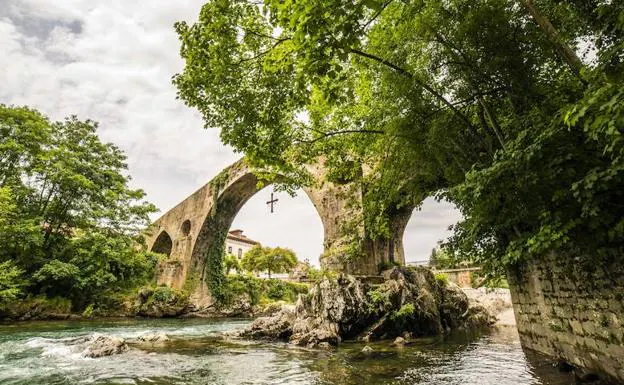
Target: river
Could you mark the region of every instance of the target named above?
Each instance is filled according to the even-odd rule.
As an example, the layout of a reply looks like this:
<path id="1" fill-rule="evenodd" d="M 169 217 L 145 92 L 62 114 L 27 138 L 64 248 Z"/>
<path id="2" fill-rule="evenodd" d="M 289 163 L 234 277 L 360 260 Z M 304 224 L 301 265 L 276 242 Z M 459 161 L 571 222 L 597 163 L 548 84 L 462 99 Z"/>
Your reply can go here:
<path id="1" fill-rule="evenodd" d="M 0 385 L 55 384 L 289 384 L 408 384 L 549 385 L 569 384 L 569 378 L 542 361 L 526 355 L 521 348 L 514 330 L 510 329 L 478 337 L 461 336 L 421 339 L 410 345 L 401 348 L 393 347 L 388 341 L 369 344 L 375 351 L 368 355 L 361 353 L 364 343 L 343 343 L 338 349 L 331 351 L 301 349 L 284 344 L 241 340 L 224 337 L 224 333 L 242 328 L 249 324 L 249 320 L 154 319 L 150 320 L 123 320 L 31 322 L 0 326 Z M 130 349 L 121 354 L 94 359 L 82 357 L 75 338 L 95 333 L 109 334 L 131 340 L 145 333 L 166 333 L 171 341 L 158 344 L 130 344 Z"/>

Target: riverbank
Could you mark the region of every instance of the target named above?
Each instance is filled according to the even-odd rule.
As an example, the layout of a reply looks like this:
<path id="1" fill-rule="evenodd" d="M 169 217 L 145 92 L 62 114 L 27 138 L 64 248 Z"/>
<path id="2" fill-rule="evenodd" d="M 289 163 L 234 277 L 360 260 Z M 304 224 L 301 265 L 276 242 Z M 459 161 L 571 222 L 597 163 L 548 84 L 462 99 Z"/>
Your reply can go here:
<path id="1" fill-rule="evenodd" d="M 273 315 L 281 309 L 284 304 L 294 303 L 300 293 L 307 292 L 308 285 L 287 283 L 276 280 L 259 280 L 247 277 L 230 277 L 227 283 L 227 302 L 219 307 L 215 304 L 201 308 L 194 307 L 183 292 L 163 287 L 141 289 L 135 294 L 128 294 L 109 299 L 108 308 L 93 308 L 78 312 L 71 312 L 71 302 L 67 299 L 35 297 L 22 300 L 0 310 L 0 322 L 7 323 L 22 321 L 75 321 L 86 320 L 136 318 L 230 318 L 235 317 L 254 318 Z M 462 288 L 463 292 L 467 295 L 472 307 L 481 306 L 496 320 L 494 325 L 498 327 L 515 327 L 515 319 L 508 289 Z M 263 289 L 267 293 L 260 293 Z"/>
<path id="2" fill-rule="evenodd" d="M 101 317 L 120 317 L 173 318 L 177 317 L 188 318 L 251 317 L 270 314 L 278 309 L 283 303 L 294 303 L 299 295 L 308 291 L 308 284 L 286 282 L 274 279 L 260 279 L 250 276 L 230 275 L 225 278 L 223 285 L 223 298 L 219 301 L 209 301 L 201 307 L 194 304 L 189 291 L 172 289 L 166 286 L 146 286 L 132 290 L 101 295 L 100 299 L 83 308 L 76 309 L 69 299 L 58 297 L 32 296 L 13 301 L 0 306 L 0 322 L 47 320 L 68 320 L 89 319 Z"/>

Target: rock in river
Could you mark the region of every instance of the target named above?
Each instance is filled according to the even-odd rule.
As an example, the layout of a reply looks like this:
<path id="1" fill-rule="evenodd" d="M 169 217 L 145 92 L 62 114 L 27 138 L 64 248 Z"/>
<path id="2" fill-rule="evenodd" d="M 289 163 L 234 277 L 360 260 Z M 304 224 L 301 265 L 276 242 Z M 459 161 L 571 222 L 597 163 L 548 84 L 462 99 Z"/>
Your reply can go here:
<path id="1" fill-rule="evenodd" d="M 255 320 L 250 327 L 241 333 L 243 337 L 276 339 L 288 341 L 296 345 L 314 347 L 324 342 L 334 345 L 345 339 L 357 339 L 367 341 L 399 337 L 406 333 L 416 336 L 429 336 L 460 329 L 468 330 L 490 326 L 495 319 L 481 306 L 471 306 L 466 295 L 456 286 L 443 284 L 437 281 L 429 269 L 396 267 L 384 273 L 385 282 L 379 285 L 372 285 L 349 275 L 342 275 L 335 279 L 325 278 L 311 287 L 308 294 L 300 296 L 295 307 L 285 307 L 278 313 L 270 317 L 262 317 Z"/>
<path id="2" fill-rule="evenodd" d="M 87 338 L 85 343 L 86 347 L 82 352 L 82 355 L 86 357 L 94 358 L 118 354 L 126 350 L 127 346 L 125 342 L 122 338 L 96 333 Z"/>
<path id="3" fill-rule="evenodd" d="M 162 333 L 149 333 L 151 334 L 146 334 L 142 335 L 137 338 L 140 342 L 144 342 L 159 343 L 166 342 L 170 340 L 168 336 L 166 334 Z"/>

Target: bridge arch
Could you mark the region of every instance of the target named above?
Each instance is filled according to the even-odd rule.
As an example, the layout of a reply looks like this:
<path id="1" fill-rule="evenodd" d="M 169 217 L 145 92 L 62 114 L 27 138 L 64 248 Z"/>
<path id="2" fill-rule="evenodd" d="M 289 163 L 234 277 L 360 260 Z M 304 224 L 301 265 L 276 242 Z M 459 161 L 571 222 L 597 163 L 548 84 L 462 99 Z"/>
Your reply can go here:
<path id="1" fill-rule="evenodd" d="M 218 283 L 221 278 L 220 269 L 226 237 L 234 218 L 246 202 L 261 189 L 253 169 L 242 159 L 223 170 L 219 175 L 155 221 L 147 238 L 147 247 L 153 248 L 162 231 L 172 236 L 170 257 L 159 265 L 157 281 L 161 284 L 191 291 L 193 303 L 201 307 L 211 301 L 208 283 Z M 372 275 L 378 273 L 378 266 L 388 262 L 404 263 L 402 240 L 403 231 L 411 213 L 411 209 L 389 210 L 388 214 L 391 219 L 391 231 L 394 235 L 387 239 L 368 240 L 364 224 L 353 226 L 353 219 L 363 218 L 363 209 L 361 204 L 362 188 L 351 184 L 337 184 L 327 181 L 325 168 L 319 163 L 308 168 L 317 183 L 303 189 L 318 213 L 324 229 L 323 256 L 320 261 L 322 267 L 354 274 Z M 353 238 L 364 240 L 362 247 L 363 258 L 347 262 L 342 256 Z"/>
<path id="2" fill-rule="evenodd" d="M 189 283 L 200 284 L 200 298 L 208 297 L 207 283 L 219 279 L 218 273 L 227 232 L 237 214 L 247 201 L 261 189 L 258 178 L 243 159 L 228 167 L 216 177 L 154 222 L 151 234 L 147 238 L 147 244 L 152 249 L 156 243 L 157 236 L 163 232 L 173 236 L 170 257 L 159 265 L 158 283 L 178 288 L 195 289 L 188 287 Z M 324 250 L 329 249 L 339 243 L 342 235 L 340 224 L 353 217 L 347 198 L 348 190 L 342 186 L 334 185 L 328 182 L 319 182 L 317 185 L 303 189 L 318 213 L 324 229 Z M 321 176 L 322 169 L 310 168 L 316 176 Z"/>
<path id="3" fill-rule="evenodd" d="M 151 248 L 152 252 L 158 253 L 170 256 L 172 250 L 173 244 L 172 240 L 166 230 L 162 230 L 154 242 Z"/>
<path id="4" fill-rule="evenodd" d="M 191 221 L 188 219 L 182 223 L 182 224 L 180 228 L 180 232 L 182 236 L 187 236 L 190 234 L 191 228 Z"/>
<path id="5" fill-rule="evenodd" d="M 241 175 L 232 182 L 223 187 L 218 194 L 210 212 L 202 224 L 192 251 L 191 262 L 195 274 L 199 274 L 200 281 L 210 284 L 219 280 L 221 276 L 222 262 L 227 234 L 236 216 L 247 202 L 256 194 L 266 186 L 262 186 L 255 175 L 251 171 Z M 302 189 L 306 194 L 315 208 L 323 223 L 323 217 L 319 209 L 320 202 L 315 202 L 315 196 L 310 194 L 306 188 Z"/>

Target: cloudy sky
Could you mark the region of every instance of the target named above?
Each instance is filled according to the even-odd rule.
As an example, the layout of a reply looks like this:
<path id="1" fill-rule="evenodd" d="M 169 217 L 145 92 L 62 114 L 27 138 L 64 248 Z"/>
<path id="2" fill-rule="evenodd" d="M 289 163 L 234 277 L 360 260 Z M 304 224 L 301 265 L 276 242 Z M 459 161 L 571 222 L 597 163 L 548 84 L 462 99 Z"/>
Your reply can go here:
<path id="1" fill-rule="evenodd" d="M 171 83 L 171 76 L 182 69 L 183 63 L 178 54 L 179 45 L 172 25 L 177 20 L 195 20 L 203 1 L 181 0 L 174 1 L 118 0 L 0 0 L 0 103 L 35 107 L 53 119 L 59 119 L 74 114 L 83 119 L 90 118 L 100 122 L 100 135 L 106 141 L 114 142 L 126 152 L 134 186 L 143 188 L 163 213 L 204 184 L 224 167 L 241 156 L 219 142 L 217 130 L 204 130 L 198 113 L 175 99 L 175 89 Z M 244 230 L 247 235 L 267 245 L 280 245 L 293 248 L 301 258 L 308 257 L 315 263 L 322 250 L 322 226 L 312 205 L 304 193 L 292 198 L 280 193 L 276 213 L 269 214 L 265 202 L 270 192 L 270 186 L 252 198 L 238 215 L 233 226 Z M 425 260 L 438 241 L 448 235 L 447 227 L 458 220 L 460 214 L 449 205 L 427 200 L 420 211 L 412 217 L 405 235 L 407 260 Z"/>

